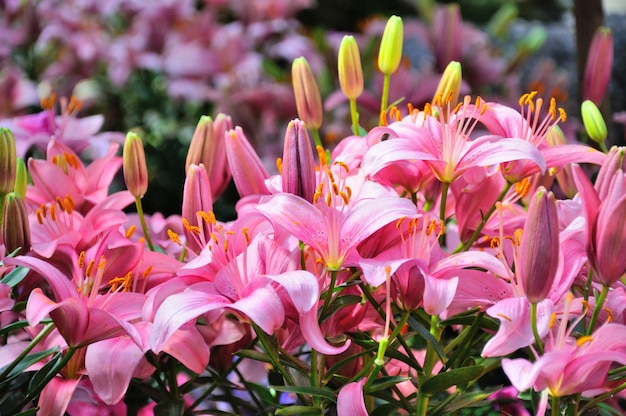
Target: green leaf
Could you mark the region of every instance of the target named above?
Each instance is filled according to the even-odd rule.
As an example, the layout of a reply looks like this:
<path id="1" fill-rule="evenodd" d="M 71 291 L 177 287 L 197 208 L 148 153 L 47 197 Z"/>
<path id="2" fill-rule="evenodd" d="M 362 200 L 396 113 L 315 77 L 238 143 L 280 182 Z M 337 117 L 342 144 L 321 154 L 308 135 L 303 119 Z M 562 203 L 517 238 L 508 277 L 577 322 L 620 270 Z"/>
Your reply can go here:
<path id="1" fill-rule="evenodd" d="M 470 326 L 474 324 L 476 320 L 476 316 L 462 315 L 464 316 L 454 316 L 439 323 L 443 326 L 458 325 Z M 496 331 L 499 327 L 499 325 L 496 321 L 492 319 L 487 317 L 483 317 L 479 322 L 479 327 L 485 329 Z"/>
<path id="2" fill-rule="evenodd" d="M 13 288 L 19 284 L 23 280 L 30 270 L 29 268 L 23 266 L 19 266 L 10 272 L 0 280 L 0 283 L 3 283 Z"/>
<path id="3" fill-rule="evenodd" d="M 14 416 L 32 416 L 36 415 L 39 409 L 39 407 L 35 407 L 27 410 L 26 411 L 15 414 Z"/>
<path id="4" fill-rule="evenodd" d="M 259 351 L 247 349 L 243 350 L 239 350 L 235 355 L 245 358 L 248 358 L 257 361 L 269 363 L 272 363 L 272 361 L 268 354 Z"/>
<path id="5" fill-rule="evenodd" d="M 414 330 L 429 343 L 431 347 L 439 357 L 441 361 L 445 363 L 447 360 L 446 355 L 443 349 L 437 340 L 433 336 L 426 327 L 425 327 L 420 323 L 412 316 L 408 320 L 409 327 Z"/>
<path id="6" fill-rule="evenodd" d="M 377 406 L 371 414 L 371 416 L 387 416 L 394 413 L 396 410 L 397 412 L 398 407 L 393 404 L 389 403 L 388 403 L 381 405 Z"/>
<path id="7" fill-rule="evenodd" d="M 340 296 L 334 299 L 332 303 L 326 312 L 324 316 L 321 317 L 321 321 L 323 321 L 334 314 L 335 312 L 344 307 L 360 303 L 362 299 L 362 296 L 352 295 L 343 295 L 345 296 Z"/>
<path id="8" fill-rule="evenodd" d="M 14 322 L 0 329 L 0 336 L 3 336 L 15 330 L 27 327 L 29 324 L 28 322 L 24 320 L 25 321 L 20 321 Z"/>
<path id="9" fill-rule="evenodd" d="M 336 402 L 336 398 L 334 394 L 331 390 L 325 388 L 321 388 L 306 386 L 278 386 L 272 385 L 270 387 L 277 391 L 286 392 L 292 392 L 298 394 L 320 397 L 332 402 Z"/>
<path id="10" fill-rule="evenodd" d="M 275 415 L 321 415 L 323 414 L 321 409 L 317 407 L 305 406 L 290 406 L 288 407 L 282 408 L 275 411 Z"/>
<path id="11" fill-rule="evenodd" d="M 53 354 L 58 351 L 58 347 L 54 347 L 43 351 L 32 354 L 27 355 L 24 359 L 11 370 L 7 376 L 7 379 L 11 378 L 18 375 L 22 373 L 29 367 L 39 361 Z M 4 372 L 4 369 L 8 367 L 5 366 L 0 369 L 0 374 Z"/>
<path id="12" fill-rule="evenodd" d="M 276 395 L 272 392 L 271 388 L 255 383 L 249 382 L 245 382 L 246 387 L 253 392 L 264 402 L 271 405 L 277 405 L 277 399 Z"/>
<path id="13" fill-rule="evenodd" d="M 420 387 L 421 391 L 426 394 L 433 394 L 441 392 L 453 386 L 461 386 L 466 385 L 470 382 L 475 380 L 483 374 L 484 366 L 471 366 L 454 369 L 449 370 L 443 373 L 438 374 L 426 380 Z"/>
<path id="14" fill-rule="evenodd" d="M 62 354 L 58 353 L 47 363 L 39 370 L 35 373 L 29 384 L 28 392 L 33 392 L 44 387 L 39 385 L 48 378 L 52 378 L 60 369 L 56 368 L 58 363 L 63 359 Z"/>
<path id="15" fill-rule="evenodd" d="M 411 377 L 397 376 L 387 376 L 381 377 L 376 379 L 365 392 L 368 393 L 384 390 L 394 385 L 411 379 Z"/>

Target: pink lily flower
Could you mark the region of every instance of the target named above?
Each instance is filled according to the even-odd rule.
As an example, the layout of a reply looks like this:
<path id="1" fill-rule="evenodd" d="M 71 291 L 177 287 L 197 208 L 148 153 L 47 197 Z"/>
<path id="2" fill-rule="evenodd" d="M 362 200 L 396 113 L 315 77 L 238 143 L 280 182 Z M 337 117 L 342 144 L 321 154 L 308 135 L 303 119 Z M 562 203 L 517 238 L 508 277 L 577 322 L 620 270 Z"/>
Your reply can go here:
<path id="1" fill-rule="evenodd" d="M 387 164 L 377 163 L 381 168 L 397 162 L 407 160 L 424 161 L 432 170 L 438 180 L 444 183 L 451 183 L 469 169 L 476 166 L 488 166 L 516 160 L 525 160 L 539 171 L 545 170 L 545 161 L 537 149 L 522 139 L 489 135 L 471 139 L 471 135 L 477 123 L 476 119 L 480 118 L 489 107 L 478 99 L 473 105 L 470 97 L 466 96 L 462 104 L 451 114 L 429 107 L 425 109 L 425 117 L 413 113 L 403 120 L 388 126 L 394 130 L 400 128 L 400 138 L 385 141 L 373 146 L 369 152 L 376 154 L 381 152 L 387 155 Z M 408 133 L 404 123 L 413 123 L 419 127 L 404 137 L 403 133 Z M 366 153 L 365 160 L 369 157 Z"/>
<path id="2" fill-rule="evenodd" d="M 542 172 L 546 169 L 559 169 L 570 163 L 584 163 L 601 164 L 606 157 L 603 153 L 585 145 L 575 144 L 548 145 L 546 136 L 551 127 L 566 119 L 566 115 L 563 109 L 557 109 L 555 100 L 551 99 L 548 110 L 548 115 L 541 119 L 541 111 L 543 107 L 543 99 L 534 100 L 537 92 L 522 95 L 519 101 L 521 113 L 507 106 L 496 103 L 487 103 L 486 111 L 479 116 L 480 122 L 484 124 L 491 133 L 503 137 L 521 140 L 535 147 L 535 152 L 539 151 L 545 163 L 541 165 L 522 160 L 501 165 L 503 175 L 508 182 L 515 183 L 531 175 Z"/>
<path id="3" fill-rule="evenodd" d="M 340 164 L 339 171 L 334 172 L 327 166 L 312 203 L 292 194 L 279 194 L 262 198 L 257 209 L 267 217 L 277 230 L 284 230 L 313 248 L 322 258 L 328 270 L 335 271 L 340 269 L 351 255 L 356 255 L 356 247 L 370 235 L 385 225 L 402 217 L 414 217 L 416 213 L 415 207 L 409 200 L 395 196 L 373 182 L 364 182 L 363 176 L 347 176 L 347 166 Z"/>
<path id="4" fill-rule="evenodd" d="M 73 201 L 73 209 L 84 215 L 95 205 L 106 200 L 112 208 L 120 209 L 124 208 L 134 200 L 126 190 L 109 196 L 109 187 L 115 175 L 121 166 L 122 160 L 116 154 L 119 148 L 118 144 L 111 144 L 106 154 L 85 167 L 79 157 L 68 147 L 53 137 L 48 144 L 46 160 L 29 159 L 29 171 L 32 177 L 33 185 L 28 187 L 27 200 L 37 207 L 44 204 L 68 197 Z"/>

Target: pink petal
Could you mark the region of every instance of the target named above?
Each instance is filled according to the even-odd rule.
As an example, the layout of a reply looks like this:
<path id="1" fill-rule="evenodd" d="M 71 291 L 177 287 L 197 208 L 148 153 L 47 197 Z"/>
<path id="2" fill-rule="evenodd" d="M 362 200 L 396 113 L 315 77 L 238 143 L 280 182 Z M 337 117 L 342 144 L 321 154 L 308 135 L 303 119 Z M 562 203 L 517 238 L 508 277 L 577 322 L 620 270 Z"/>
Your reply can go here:
<path id="1" fill-rule="evenodd" d="M 345 351 L 350 344 L 350 340 L 345 341 L 344 346 L 336 347 L 329 344 L 324 337 L 319 326 L 316 309 L 313 309 L 308 312 L 300 315 L 300 319 L 299 320 L 301 332 L 303 336 L 311 348 L 323 354 L 332 355 L 336 355 Z"/>
<path id="2" fill-rule="evenodd" d="M 337 416 L 367 416 L 368 414 L 364 401 L 363 385 L 365 384 L 366 378 L 364 378 L 359 381 L 350 383 L 341 388 L 337 400 Z"/>
<path id="3" fill-rule="evenodd" d="M 245 314 L 264 331 L 269 334 L 273 334 L 275 329 L 281 326 L 284 320 L 284 308 L 277 293 L 270 286 L 261 286 L 232 304 L 228 306 Z"/>
<path id="4" fill-rule="evenodd" d="M 77 296 L 76 287 L 70 282 L 70 278 L 62 273 L 47 261 L 31 256 L 19 256 L 12 258 L 7 258 L 3 259 L 4 264 L 9 265 L 25 266 L 41 275 L 47 282 L 50 286 L 54 294 L 56 299 L 63 299 L 75 296 Z"/>
<path id="5" fill-rule="evenodd" d="M 431 315 L 439 315 L 445 312 L 448 307 L 451 303 L 455 295 L 457 286 L 459 281 L 459 277 L 454 277 L 447 279 L 440 279 L 428 274 L 424 273 L 425 286 L 423 298 L 424 310 Z"/>
<path id="6" fill-rule="evenodd" d="M 264 276 L 277 282 L 286 290 L 299 313 L 305 313 L 312 309 L 318 303 L 319 297 L 319 287 L 316 276 L 307 271 L 297 270 L 273 276 L 269 275 Z"/>
<path id="7" fill-rule="evenodd" d="M 164 346 L 163 351 L 174 357 L 190 370 L 197 374 L 201 374 L 209 363 L 210 351 L 204 339 L 196 329 L 193 328 L 185 330 L 178 330 L 170 337 L 166 345 Z"/>
<path id="8" fill-rule="evenodd" d="M 122 336 L 97 342 L 88 346 L 85 358 L 85 366 L 94 389 L 103 402 L 109 405 L 113 405 L 117 403 L 123 398 L 135 369 L 145 355 L 129 336 Z"/>
<path id="9" fill-rule="evenodd" d="M 502 368 L 513 386 L 519 391 L 524 391 L 532 387 L 540 371 L 540 367 L 534 365 L 529 361 L 525 359 L 508 359 L 506 358 L 502 360 Z"/>
<path id="10" fill-rule="evenodd" d="M 40 408 L 38 414 L 50 416 L 63 416 L 68 406 L 74 392 L 79 384 L 80 378 L 74 379 L 63 379 L 60 377 L 54 377 L 44 388 L 41 393 L 38 404 Z"/>

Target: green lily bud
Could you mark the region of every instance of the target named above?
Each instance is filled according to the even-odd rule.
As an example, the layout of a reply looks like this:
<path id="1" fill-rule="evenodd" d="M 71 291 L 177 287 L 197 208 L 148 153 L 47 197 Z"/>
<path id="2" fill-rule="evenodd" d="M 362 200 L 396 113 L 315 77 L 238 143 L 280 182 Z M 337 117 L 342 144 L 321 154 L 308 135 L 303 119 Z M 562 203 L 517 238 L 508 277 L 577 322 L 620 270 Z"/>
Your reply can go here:
<path id="1" fill-rule="evenodd" d="M 379 50 L 378 61 L 379 70 L 384 74 L 387 75 L 393 74 L 398 68 L 402 56 L 403 40 L 403 24 L 402 20 L 399 16 L 393 15 L 388 20 L 385 28 L 383 34 Z"/>
<path id="2" fill-rule="evenodd" d="M 11 253 L 19 248 L 18 254 L 24 254 L 29 251 L 31 246 L 30 239 L 29 221 L 25 203 L 22 197 L 16 192 L 11 192 L 4 197 L 4 220 L 2 224 L 2 237 L 7 253 Z"/>
<path id="3" fill-rule="evenodd" d="M 603 117 L 600 111 L 594 102 L 590 100 L 585 100 L 581 105 L 581 112 L 585 129 L 589 137 L 597 143 L 603 143 L 607 136 L 607 127 Z"/>
<path id="4" fill-rule="evenodd" d="M 445 109 L 453 108 L 457 105 L 462 81 L 462 73 L 461 64 L 456 61 L 451 61 L 447 66 L 443 73 L 433 98 L 433 105 L 438 105 Z M 448 111 L 444 111 L 445 114 Z"/>
<path id="5" fill-rule="evenodd" d="M 3 196 L 14 190 L 16 175 L 16 160 L 17 158 L 16 153 L 15 140 L 11 131 L 7 128 L 0 128 L 0 196 Z"/>
<path id="6" fill-rule="evenodd" d="M 363 73 L 358 45 L 354 37 L 349 34 L 343 37 L 339 50 L 338 57 L 338 75 L 341 88 L 345 96 L 350 99 L 355 99 L 359 97 L 363 91 L 364 87 Z"/>
<path id="7" fill-rule="evenodd" d="M 28 180 L 28 174 L 25 162 L 22 158 L 17 158 L 16 165 L 16 177 L 15 182 L 14 191 L 20 194 L 25 199 Z"/>
<path id="8" fill-rule="evenodd" d="M 126 137 L 123 150 L 123 170 L 124 178 L 127 188 L 135 198 L 142 198 L 147 191 L 148 179 L 146 161 L 143 145 L 140 136 L 133 132 L 129 132 Z"/>
<path id="9" fill-rule="evenodd" d="M 314 76 L 306 58 L 300 57 L 294 60 L 292 66 L 292 80 L 296 102 L 297 110 L 300 119 L 304 121 L 310 129 L 317 129 L 322 125 L 323 113 L 321 96 Z"/>

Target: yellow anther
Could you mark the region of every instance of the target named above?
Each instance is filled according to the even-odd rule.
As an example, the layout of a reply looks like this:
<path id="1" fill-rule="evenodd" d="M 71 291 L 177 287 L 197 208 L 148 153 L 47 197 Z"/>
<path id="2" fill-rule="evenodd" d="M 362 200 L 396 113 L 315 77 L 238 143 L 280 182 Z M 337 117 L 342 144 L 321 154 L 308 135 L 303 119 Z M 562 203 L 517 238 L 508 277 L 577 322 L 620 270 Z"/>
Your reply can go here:
<path id="1" fill-rule="evenodd" d="M 65 209 L 68 214 L 72 214 L 73 211 L 75 207 L 75 204 L 72 197 L 70 195 L 66 195 L 64 199 L 64 203 Z"/>
<path id="2" fill-rule="evenodd" d="M 276 160 L 276 164 L 279 174 L 282 174 L 282 169 L 283 165 L 282 158 L 278 157 Z"/>
<path id="3" fill-rule="evenodd" d="M 515 186 L 515 192 L 522 198 L 524 198 L 527 194 L 530 188 L 531 183 L 529 178 L 527 177 L 520 181 L 515 183 L 514 188 Z"/>
<path id="4" fill-rule="evenodd" d="M 153 268 L 153 266 L 149 265 L 142 273 L 142 278 L 147 278 L 147 277 L 151 272 Z"/>
<path id="5" fill-rule="evenodd" d="M 406 217 L 402 217 L 398 219 L 396 223 L 396 228 L 399 229 L 400 229 L 400 228 L 402 224 L 406 219 Z"/>
<path id="6" fill-rule="evenodd" d="M 43 216 L 43 211 L 41 209 L 37 209 L 36 212 L 37 220 L 39 224 L 43 224 L 44 214 Z"/>
<path id="7" fill-rule="evenodd" d="M 493 237 L 490 242 L 490 248 L 494 249 L 499 248 L 501 244 L 500 243 L 500 239 L 497 237 Z"/>
<path id="8" fill-rule="evenodd" d="M 103 270 L 106 266 L 106 262 L 107 264 L 106 258 L 103 256 L 101 256 L 98 262 L 98 266 L 97 264 L 98 270 Z"/>
<path id="9" fill-rule="evenodd" d="M 513 318 L 508 317 L 507 315 L 501 314 L 497 314 L 497 316 L 506 320 L 510 322 L 514 321 L 511 319 Z"/>
<path id="10" fill-rule="evenodd" d="M 337 165 L 344 169 L 346 173 L 349 173 L 350 170 L 348 165 L 345 162 L 341 161 L 336 161 L 332 164 L 335 165 Z"/>
<path id="11" fill-rule="evenodd" d="M 88 263 L 85 273 L 86 278 L 87 277 L 91 277 L 93 270 L 95 266 L 95 262 L 96 261 L 92 260 Z"/>
<path id="12" fill-rule="evenodd" d="M 552 329 L 556 321 L 556 313 L 553 312 L 550 317 L 549 326 L 550 329 Z"/>
<path id="13" fill-rule="evenodd" d="M 387 113 L 385 110 L 381 110 L 380 114 L 380 118 L 379 125 L 382 126 L 386 126 L 388 125 L 387 118 Z"/>
<path id="14" fill-rule="evenodd" d="M 168 229 L 167 232 L 169 239 L 180 246 L 182 246 L 182 243 L 178 234 L 177 234 L 173 231 L 170 229 Z"/>
<path id="15" fill-rule="evenodd" d="M 81 251 L 79 255 L 78 262 L 78 266 L 81 271 L 84 267 L 85 259 L 85 251 Z"/>
<path id="16" fill-rule="evenodd" d="M 325 201 L 328 207 L 332 206 L 332 197 L 330 193 L 327 193 Z"/>
<path id="17" fill-rule="evenodd" d="M 611 311 L 608 307 L 604 307 L 603 310 L 607 312 L 608 317 L 607 318 L 607 322 L 611 322 L 615 319 L 613 319 L 613 315 Z"/>
<path id="18" fill-rule="evenodd" d="M 562 122 L 565 122 L 567 118 L 567 115 L 564 109 L 563 108 L 559 108 L 558 110 L 559 112 L 560 118 Z"/>
<path id="19" fill-rule="evenodd" d="M 590 342 L 593 340 L 592 336 L 583 336 L 579 338 L 576 341 L 577 346 L 580 347 L 585 344 L 585 343 Z"/>
<path id="20" fill-rule="evenodd" d="M 522 239 L 523 235 L 523 230 L 521 229 L 517 229 L 514 233 L 514 242 L 516 246 L 520 246 L 521 244 Z"/>
<path id="21" fill-rule="evenodd" d="M 325 164 L 326 157 L 326 153 L 324 149 L 321 145 L 316 145 L 316 151 L 318 155 L 318 158 L 320 162 L 320 166 L 324 166 Z"/>
<path id="22" fill-rule="evenodd" d="M 246 227 L 245 226 L 242 230 L 242 233 L 244 236 L 247 244 L 251 243 L 250 242 L 250 237 L 248 232 L 248 228 Z"/>
<path id="23" fill-rule="evenodd" d="M 126 230 L 125 234 L 126 238 L 130 238 L 132 236 L 136 229 L 136 227 L 135 225 L 131 225 L 128 230 Z"/>
<path id="24" fill-rule="evenodd" d="M 332 183 L 332 191 L 335 195 L 339 195 L 340 192 L 339 189 L 338 185 L 336 183 Z"/>
<path id="25" fill-rule="evenodd" d="M 190 232 L 197 234 L 201 233 L 200 232 L 200 228 L 197 226 L 195 226 L 191 225 L 187 219 L 183 218 L 182 221 L 182 223 L 185 229 Z"/>

